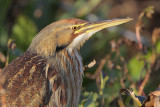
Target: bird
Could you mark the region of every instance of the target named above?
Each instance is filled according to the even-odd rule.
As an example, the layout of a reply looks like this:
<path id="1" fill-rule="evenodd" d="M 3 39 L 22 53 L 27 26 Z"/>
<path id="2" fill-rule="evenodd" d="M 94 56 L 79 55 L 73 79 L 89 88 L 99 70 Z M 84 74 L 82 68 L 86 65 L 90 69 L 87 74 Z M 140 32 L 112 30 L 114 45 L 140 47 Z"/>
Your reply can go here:
<path id="1" fill-rule="evenodd" d="M 47 26 L 38 33 L 33 39 L 30 45 L 26 51 L 20 56 L 11 62 L 1 71 L 0 78 L 5 77 L 5 81 L 2 85 L 5 90 L 5 102 L 7 107 L 67 107 L 77 107 L 80 99 L 83 77 L 84 73 L 83 72 L 83 67 L 82 58 L 80 54 L 80 49 L 84 44 L 92 35 L 101 30 L 105 28 L 118 25 L 132 20 L 133 19 L 128 17 L 126 18 L 120 18 L 116 19 L 99 21 L 91 22 L 79 19 L 73 18 L 68 19 L 64 19 L 54 22 Z M 0 97 L 2 101 L 2 94 Z"/>

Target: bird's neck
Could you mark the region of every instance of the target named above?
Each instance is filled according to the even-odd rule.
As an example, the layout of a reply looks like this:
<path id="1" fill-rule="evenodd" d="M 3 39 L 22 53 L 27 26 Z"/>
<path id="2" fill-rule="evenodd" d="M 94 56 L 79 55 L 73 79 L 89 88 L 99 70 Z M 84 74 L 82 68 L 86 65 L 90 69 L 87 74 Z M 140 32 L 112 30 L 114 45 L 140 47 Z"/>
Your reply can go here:
<path id="1" fill-rule="evenodd" d="M 50 59 L 50 64 L 54 63 L 52 64 L 55 66 L 55 70 L 59 73 L 57 74 L 60 75 L 63 79 L 62 83 L 66 84 L 66 88 L 68 95 L 67 93 L 67 98 L 69 102 L 67 103 L 68 107 L 77 107 L 78 105 L 77 106 L 80 96 L 80 95 L 82 84 L 83 68 L 82 60 L 80 55 L 78 51 L 75 49 L 65 49 L 63 50 L 58 52 L 53 59 Z"/>
<path id="2" fill-rule="evenodd" d="M 81 56 L 79 52 L 76 48 L 74 49 L 67 48 L 63 50 L 58 52 L 59 53 L 56 53 L 53 59 L 56 60 L 53 62 L 57 64 L 54 65 L 60 66 L 64 68 L 65 65 L 70 66 L 72 66 L 67 68 L 72 68 L 73 70 L 76 69 L 77 70 L 78 68 L 78 72 L 80 72 L 80 74 L 83 74 L 83 67 L 82 60 Z M 73 68 L 73 67 L 77 67 L 77 68 Z M 71 71 L 70 69 L 69 71 Z"/>

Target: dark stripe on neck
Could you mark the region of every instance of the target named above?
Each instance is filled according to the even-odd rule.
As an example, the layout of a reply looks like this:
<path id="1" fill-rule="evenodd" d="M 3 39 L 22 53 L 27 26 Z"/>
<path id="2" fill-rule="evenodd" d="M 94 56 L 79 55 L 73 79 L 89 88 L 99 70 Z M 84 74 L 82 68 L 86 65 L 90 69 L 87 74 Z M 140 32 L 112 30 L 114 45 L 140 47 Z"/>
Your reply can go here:
<path id="1" fill-rule="evenodd" d="M 64 45 L 60 46 L 57 46 L 56 48 L 56 52 L 58 52 L 62 50 L 68 46 L 69 45 Z"/>

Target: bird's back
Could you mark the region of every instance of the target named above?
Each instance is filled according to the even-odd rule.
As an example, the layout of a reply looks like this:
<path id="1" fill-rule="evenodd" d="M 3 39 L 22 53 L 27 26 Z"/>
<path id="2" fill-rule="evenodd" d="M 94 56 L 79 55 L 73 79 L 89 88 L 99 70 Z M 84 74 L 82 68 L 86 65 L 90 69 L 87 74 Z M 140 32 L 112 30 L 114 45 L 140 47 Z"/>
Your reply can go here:
<path id="1" fill-rule="evenodd" d="M 23 106 L 27 104 L 35 105 L 35 106 L 40 104 L 42 100 L 42 93 L 39 93 L 47 82 L 44 75 L 44 68 L 46 64 L 46 60 L 44 59 L 40 56 L 39 55 L 28 52 L 24 53 L 24 54 L 13 61 L 5 68 L 4 68 L 1 75 L 6 77 L 6 83 L 5 81 L 4 87 L 6 90 L 6 94 L 7 106 Z"/>
<path id="2" fill-rule="evenodd" d="M 67 106 L 68 107 L 76 107 L 78 103 L 82 83 L 82 79 L 81 74 L 82 68 L 79 67 L 83 65 L 81 65 L 81 61 L 79 59 L 80 56 L 77 56 L 77 52 L 76 51 L 72 51 L 72 55 L 68 52 L 63 52 L 60 54 L 56 56 L 56 58 L 52 59 L 51 62 L 39 55 L 28 51 L 24 53 L 24 54 L 13 61 L 5 68 L 2 71 L 1 76 L 6 77 L 6 81 L 4 85 L 4 87 L 6 90 L 6 99 L 7 107 L 9 106 L 14 107 L 12 106 L 20 107 L 24 106 L 35 107 L 44 106 L 59 107 L 59 106 L 63 107 Z M 52 60 L 57 60 L 55 61 L 57 62 L 53 61 L 54 62 L 52 65 Z"/>

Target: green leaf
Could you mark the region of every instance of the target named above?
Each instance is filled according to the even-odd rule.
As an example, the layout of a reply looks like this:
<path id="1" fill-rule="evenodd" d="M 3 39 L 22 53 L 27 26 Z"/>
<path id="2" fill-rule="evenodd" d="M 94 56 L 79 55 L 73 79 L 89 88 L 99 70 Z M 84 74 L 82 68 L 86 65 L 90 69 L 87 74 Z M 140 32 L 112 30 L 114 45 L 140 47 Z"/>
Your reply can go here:
<path id="1" fill-rule="evenodd" d="M 27 49 L 31 42 L 33 38 L 36 34 L 37 33 L 37 29 L 35 25 L 32 20 L 31 20 L 27 17 L 23 15 L 19 16 L 16 23 L 13 28 L 13 40 L 14 38 L 17 45 L 17 47 L 24 51 Z"/>
<path id="2" fill-rule="evenodd" d="M 84 99 L 83 101 L 82 99 L 81 106 L 82 107 L 84 107 L 85 102 L 89 99 Z"/>
<path id="3" fill-rule="evenodd" d="M 121 89 L 120 92 L 121 94 L 124 93 L 131 96 L 134 101 L 140 106 L 142 106 L 143 101 L 147 98 L 143 96 L 138 96 L 134 93 L 135 92 L 128 89 Z"/>
<path id="4" fill-rule="evenodd" d="M 97 101 L 98 97 L 99 97 L 97 93 L 91 92 L 86 92 L 88 91 L 84 92 L 83 96 L 86 97 L 84 99 L 86 100 L 82 100 L 81 105 L 78 107 L 97 107 L 98 106 L 98 102 Z"/>
<path id="5" fill-rule="evenodd" d="M 131 76 L 134 81 L 139 80 L 141 73 L 141 71 L 144 65 L 144 62 L 137 59 L 137 57 L 132 58 L 129 62 L 128 65 L 129 72 Z"/>

